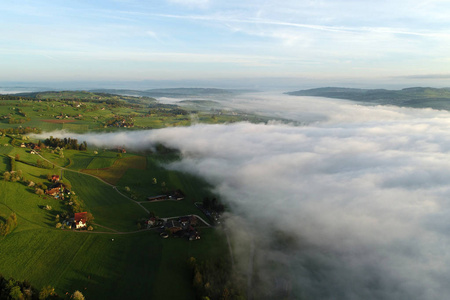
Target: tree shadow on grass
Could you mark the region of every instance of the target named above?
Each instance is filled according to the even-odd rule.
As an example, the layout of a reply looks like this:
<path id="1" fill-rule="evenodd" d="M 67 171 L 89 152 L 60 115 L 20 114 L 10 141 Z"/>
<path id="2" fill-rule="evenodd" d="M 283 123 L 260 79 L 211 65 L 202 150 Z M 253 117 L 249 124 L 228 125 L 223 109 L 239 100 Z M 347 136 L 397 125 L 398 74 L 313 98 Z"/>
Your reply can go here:
<path id="1" fill-rule="evenodd" d="M 3 163 L 7 166 L 7 170 L 11 170 L 11 161 L 9 157 L 5 156 L 3 156 L 2 161 L 3 159 Z"/>

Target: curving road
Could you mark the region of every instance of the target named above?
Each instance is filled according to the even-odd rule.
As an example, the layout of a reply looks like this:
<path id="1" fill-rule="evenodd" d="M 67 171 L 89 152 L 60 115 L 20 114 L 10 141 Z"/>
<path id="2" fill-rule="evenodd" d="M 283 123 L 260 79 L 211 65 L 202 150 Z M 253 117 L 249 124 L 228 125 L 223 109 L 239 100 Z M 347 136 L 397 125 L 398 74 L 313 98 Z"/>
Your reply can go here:
<path id="1" fill-rule="evenodd" d="M 57 165 L 44 157 L 38 153 L 37 155 L 44 160 L 53 165 L 61 169 L 62 170 L 66 170 L 72 172 L 79 173 L 85 175 L 90 176 L 97 179 L 110 186 L 119 194 L 123 197 L 136 204 L 140 206 L 146 213 L 150 213 L 141 203 L 130 198 L 118 190 L 117 187 L 112 184 L 107 182 L 101 178 L 91 174 L 85 173 L 79 171 L 73 170 Z M 76 231 L 79 232 L 97 233 L 112 234 L 129 234 L 146 231 L 151 229 L 142 229 L 137 231 L 129 232 L 120 232 L 116 230 L 94 223 L 96 225 L 113 231 L 114 232 L 82 231 Z M 204 219 L 197 215 L 192 215 L 199 219 L 209 227 L 213 226 L 204 220 Z M 164 220 L 181 217 L 181 216 L 173 216 L 175 217 L 160 218 Z M 163 200 L 166 201 L 174 201 L 172 200 Z"/>

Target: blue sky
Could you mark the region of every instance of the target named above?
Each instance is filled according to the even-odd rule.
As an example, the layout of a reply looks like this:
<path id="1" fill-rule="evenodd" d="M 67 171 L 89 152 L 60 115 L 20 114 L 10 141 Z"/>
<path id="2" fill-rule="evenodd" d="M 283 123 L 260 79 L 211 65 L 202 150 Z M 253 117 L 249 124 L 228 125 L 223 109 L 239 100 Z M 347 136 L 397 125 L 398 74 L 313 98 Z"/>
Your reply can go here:
<path id="1" fill-rule="evenodd" d="M 136 1 L 130 0 L 104 1 L 18 1 L 6 0 L 0 2 L 0 81 L 91 80 L 155 80 L 267 78 L 308 78 L 312 79 L 355 78 L 414 78 L 447 80 L 450 75 L 450 1 L 414 1 L 398 0 L 394 1 L 326 0 L 320 1 L 266 0 L 229 0 L 225 1 L 203 0 Z"/>

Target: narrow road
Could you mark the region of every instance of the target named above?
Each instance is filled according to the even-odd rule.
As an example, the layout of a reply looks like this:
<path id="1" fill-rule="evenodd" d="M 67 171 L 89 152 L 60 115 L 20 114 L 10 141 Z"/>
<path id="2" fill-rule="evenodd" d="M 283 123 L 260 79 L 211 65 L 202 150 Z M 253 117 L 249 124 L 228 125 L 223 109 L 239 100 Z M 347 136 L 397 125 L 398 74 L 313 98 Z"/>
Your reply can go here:
<path id="1" fill-rule="evenodd" d="M 211 227 L 213 226 L 204 220 L 204 219 L 197 215 L 192 215 L 190 216 L 194 216 L 198 218 L 199 219 L 209 227 Z M 167 219 L 172 219 L 177 218 L 184 217 L 187 215 L 184 215 L 180 216 L 176 216 L 164 218 L 159 218 L 165 221 L 169 220 Z"/>
<path id="2" fill-rule="evenodd" d="M 132 199 L 120 192 L 117 188 L 117 187 L 110 183 L 109 183 L 101 178 L 91 174 L 69 169 L 55 164 L 44 157 L 40 154 L 38 153 L 37 155 L 44 160 L 57 167 L 61 169 L 62 170 L 66 170 L 72 172 L 83 174 L 89 176 L 90 176 L 99 180 L 113 188 L 115 191 L 125 198 L 133 202 L 142 208 L 147 213 L 149 213 L 149 210 L 148 210 L 139 202 Z"/>
<path id="3" fill-rule="evenodd" d="M 118 190 L 116 186 L 107 182 L 101 178 L 91 174 L 85 173 L 78 171 L 69 169 L 55 164 L 44 157 L 38 153 L 37 155 L 44 160 L 57 167 L 61 169 L 61 170 L 65 170 L 71 172 L 79 173 L 85 175 L 90 176 L 97 179 L 110 186 L 119 194 L 123 197 L 134 203 L 138 205 L 147 213 L 150 212 L 141 204 L 146 202 L 142 202 L 136 201 L 130 198 Z M 95 223 L 95 225 L 114 231 L 115 232 L 109 232 L 77 231 L 78 232 L 98 233 L 113 234 L 128 234 L 140 232 L 148 230 L 153 230 L 151 229 L 143 229 L 131 232 L 120 232 L 111 228 L 106 227 Z M 205 224 L 209 227 L 213 226 L 210 224 L 201 217 L 197 215 L 192 215 L 199 219 Z M 168 219 L 183 217 L 184 216 L 173 216 L 175 217 L 160 218 L 166 221 Z M 177 201 L 175 200 L 164 200 L 167 201 Z"/>

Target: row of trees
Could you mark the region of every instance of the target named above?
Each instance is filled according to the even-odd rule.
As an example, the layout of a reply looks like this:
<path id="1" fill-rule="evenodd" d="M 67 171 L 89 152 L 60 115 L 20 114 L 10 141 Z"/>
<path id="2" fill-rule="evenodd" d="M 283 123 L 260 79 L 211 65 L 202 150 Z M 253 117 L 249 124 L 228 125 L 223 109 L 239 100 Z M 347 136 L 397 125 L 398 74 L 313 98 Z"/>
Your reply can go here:
<path id="1" fill-rule="evenodd" d="M 26 126 L 28 127 L 9 128 L 1 129 L 0 130 L 1 135 L 12 134 L 21 134 L 36 133 L 40 133 L 41 131 L 41 130 L 34 127 L 30 127 Z"/>
<path id="2" fill-rule="evenodd" d="M 13 231 L 16 227 L 18 222 L 17 221 L 17 217 L 15 213 L 13 211 L 4 223 L 0 220 L 0 234 L 1 236 L 5 236 Z"/>
<path id="3" fill-rule="evenodd" d="M 126 116 L 117 116 L 113 118 L 105 121 L 104 124 L 104 126 L 109 127 L 134 127 L 134 124 L 132 120 L 132 117 Z"/>
<path id="4" fill-rule="evenodd" d="M 31 119 L 29 117 L 25 118 L 17 118 L 13 117 L 9 117 L 4 119 L 8 124 L 22 124 L 30 121 Z"/>
<path id="5" fill-rule="evenodd" d="M 166 116 L 170 116 L 175 117 L 181 115 L 187 115 L 190 113 L 189 112 L 175 105 L 159 104 L 152 104 L 148 113 L 150 115 Z"/>
<path id="6" fill-rule="evenodd" d="M 72 294 L 65 297 L 60 297 L 52 286 L 45 286 L 39 291 L 36 287 L 32 286 L 30 282 L 26 280 L 22 281 L 16 280 L 13 278 L 6 279 L 1 273 L 0 276 L 0 299 L 9 300 L 60 300 L 64 299 L 83 300 L 85 299 L 84 295 L 79 291 L 76 291 Z"/>
<path id="7" fill-rule="evenodd" d="M 202 202 L 203 206 L 204 209 L 218 213 L 223 213 L 225 209 L 224 205 L 216 198 L 209 199 L 208 197 L 205 197 Z"/>
<path id="8" fill-rule="evenodd" d="M 7 171 L 3 173 L 3 179 L 6 181 L 11 181 L 13 182 L 20 181 L 23 179 L 22 170 L 17 170 L 19 171 L 13 171 L 9 172 Z"/>
<path id="9" fill-rule="evenodd" d="M 193 285 L 198 299 L 205 300 L 218 300 L 245 299 L 244 294 L 244 282 L 239 280 L 235 277 L 232 276 L 232 271 L 231 264 L 225 257 L 218 257 L 211 260 L 205 261 L 198 263 L 194 257 L 191 257 L 188 261 L 189 267 L 191 268 L 193 279 Z"/>
<path id="10" fill-rule="evenodd" d="M 79 144 L 77 139 L 67 138 L 59 139 L 61 138 L 55 138 L 51 136 L 51 137 L 44 140 L 44 144 L 47 146 L 55 148 L 59 147 L 60 148 L 78 150 L 86 150 L 87 148 L 87 144 L 85 141 Z"/>

